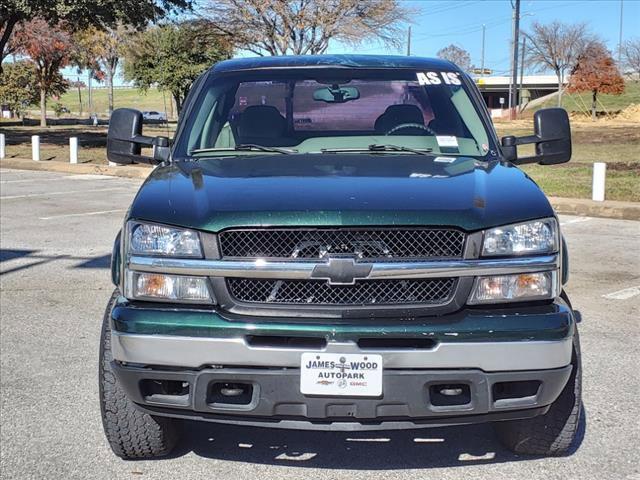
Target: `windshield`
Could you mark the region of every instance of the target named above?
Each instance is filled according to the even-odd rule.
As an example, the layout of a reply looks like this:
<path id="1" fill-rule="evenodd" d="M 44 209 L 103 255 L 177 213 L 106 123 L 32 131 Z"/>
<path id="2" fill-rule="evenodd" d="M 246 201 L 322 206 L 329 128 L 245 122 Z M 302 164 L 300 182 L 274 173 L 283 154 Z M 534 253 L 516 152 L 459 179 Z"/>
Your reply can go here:
<path id="1" fill-rule="evenodd" d="M 459 73 L 442 71 L 424 72 L 405 70 L 354 71 L 345 69 L 301 70 L 290 69 L 286 72 L 247 72 L 235 76 L 209 79 L 197 98 L 176 144 L 174 158 L 291 153 L 371 152 L 382 153 L 424 153 L 484 156 L 490 150 L 489 136 Z"/>

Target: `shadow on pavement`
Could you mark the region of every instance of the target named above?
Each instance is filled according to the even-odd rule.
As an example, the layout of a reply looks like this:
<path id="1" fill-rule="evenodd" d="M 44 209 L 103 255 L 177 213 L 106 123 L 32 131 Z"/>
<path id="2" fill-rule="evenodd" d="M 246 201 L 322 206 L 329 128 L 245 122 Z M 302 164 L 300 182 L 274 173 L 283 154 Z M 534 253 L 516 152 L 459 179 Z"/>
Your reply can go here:
<path id="1" fill-rule="evenodd" d="M 501 445 L 489 424 L 396 431 L 364 432 L 341 432 L 303 431 L 236 426 L 201 422 L 186 421 L 183 425 L 184 436 L 180 445 L 171 458 L 182 456 L 192 452 L 202 457 L 219 460 L 309 468 L 365 470 L 396 470 L 453 467 L 531 460 L 539 457 L 514 454 Z M 583 440 L 586 426 L 586 416 L 583 408 L 578 435 L 567 456 L 576 452 Z"/>
<path id="2" fill-rule="evenodd" d="M 15 249 L 0 249 L 0 263 L 18 259 L 23 260 L 35 260 L 29 263 L 19 265 L 0 271 L 0 275 L 5 275 L 56 261 L 63 260 L 79 261 L 80 262 L 71 268 L 91 268 L 106 269 L 110 268 L 110 262 L 111 256 L 110 254 L 95 256 L 54 255 L 39 254 L 37 250 Z"/>

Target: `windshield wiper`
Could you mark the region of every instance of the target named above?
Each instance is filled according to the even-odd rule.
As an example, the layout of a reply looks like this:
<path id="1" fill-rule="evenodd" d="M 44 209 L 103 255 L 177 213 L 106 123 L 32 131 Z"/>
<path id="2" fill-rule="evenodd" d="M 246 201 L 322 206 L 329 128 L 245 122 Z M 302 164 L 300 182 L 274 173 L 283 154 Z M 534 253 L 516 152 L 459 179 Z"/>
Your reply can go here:
<path id="1" fill-rule="evenodd" d="M 274 147 L 270 147 L 254 144 L 240 144 L 233 147 L 215 147 L 203 148 L 191 150 L 189 154 L 205 153 L 209 153 L 229 151 L 260 151 L 274 153 L 288 154 L 297 153 L 297 150 Z"/>
<path id="2" fill-rule="evenodd" d="M 329 148 L 321 149 L 321 153 L 337 153 L 360 152 L 408 152 L 423 155 L 427 155 L 432 152 L 432 148 L 416 149 L 402 146 L 387 144 L 372 144 L 365 148 Z"/>

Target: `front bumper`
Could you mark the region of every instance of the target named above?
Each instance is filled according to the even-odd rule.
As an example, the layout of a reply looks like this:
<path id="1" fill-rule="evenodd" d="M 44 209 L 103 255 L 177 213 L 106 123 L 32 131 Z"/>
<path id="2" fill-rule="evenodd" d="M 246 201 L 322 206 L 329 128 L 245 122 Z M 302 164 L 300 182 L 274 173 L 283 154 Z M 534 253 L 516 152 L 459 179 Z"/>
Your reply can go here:
<path id="1" fill-rule="evenodd" d="M 547 407 L 558 397 L 571 373 L 572 365 L 550 370 L 487 373 L 477 369 L 461 370 L 385 370 L 383 378 L 383 395 L 379 398 L 317 397 L 302 395 L 299 388 L 300 378 L 298 369 L 267 369 L 233 368 L 176 371 L 124 366 L 114 361 L 112 366 L 120 384 L 130 398 L 141 408 L 152 414 L 229 423 L 288 428 L 335 430 L 389 429 L 410 428 L 530 417 L 545 412 Z M 239 404 L 221 402 L 216 385 L 244 385 L 248 390 L 246 398 Z M 458 385 L 468 389 L 468 395 L 458 404 L 444 404 L 436 389 L 443 385 Z M 147 386 L 149 382 L 172 382 L 183 387 L 179 395 L 154 394 Z M 526 390 L 513 390 L 513 385 L 528 385 Z"/>
<path id="2" fill-rule="evenodd" d="M 280 319 L 226 315 L 211 310 L 159 305 L 140 305 L 119 299 L 112 312 L 112 339 L 113 369 L 128 396 L 141 408 L 152 414 L 230 423 L 291 428 L 342 430 L 391 429 L 524 418 L 542 414 L 561 392 L 571 372 L 572 341 L 575 323 L 571 309 L 559 298 L 550 304 L 484 309 L 466 309 L 445 316 L 378 321 L 374 319 L 352 320 L 340 323 L 323 320 Z M 379 398 L 315 397 L 300 394 L 300 364 L 302 352 L 379 354 L 383 356 L 383 395 Z M 436 405 L 431 387 L 451 384 L 468 388 L 468 400 L 461 404 Z M 213 385 L 243 384 L 251 394 L 243 403 L 230 405 L 212 398 Z M 517 389 L 513 395 L 499 395 L 495 389 L 504 387 Z M 178 390 L 167 395 L 162 384 Z M 525 391 L 516 391 L 525 384 Z"/>
<path id="3" fill-rule="evenodd" d="M 300 367 L 301 355 L 306 352 L 374 354 L 383 354 L 385 369 L 444 369 L 475 368 L 485 371 L 515 371 L 558 368 L 568 365 L 571 359 L 572 338 L 550 341 L 491 342 L 434 342 L 432 348 L 362 348 L 354 341 L 328 341 L 324 347 L 279 346 L 281 342 L 273 340 L 273 346 L 263 347 L 252 347 L 245 338 L 207 338 L 161 335 L 143 335 L 112 332 L 112 345 L 113 359 L 130 364 L 188 368 L 199 368 L 205 366 L 218 366 L 283 367 L 296 368 Z"/>

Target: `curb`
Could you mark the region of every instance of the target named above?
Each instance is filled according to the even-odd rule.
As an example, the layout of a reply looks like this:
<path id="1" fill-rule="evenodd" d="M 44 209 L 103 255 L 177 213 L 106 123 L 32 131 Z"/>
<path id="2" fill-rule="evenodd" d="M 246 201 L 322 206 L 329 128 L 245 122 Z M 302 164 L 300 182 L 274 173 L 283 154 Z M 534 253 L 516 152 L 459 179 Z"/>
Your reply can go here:
<path id="1" fill-rule="evenodd" d="M 51 161 L 45 161 L 37 162 L 32 160 L 13 158 L 6 158 L 0 161 L 0 167 L 24 170 L 47 171 L 75 174 L 93 174 L 113 176 L 127 178 L 132 178 L 145 179 L 153 169 L 149 167 L 130 165 L 114 167 L 113 166 L 93 164 L 86 163 L 82 164 L 74 164 Z"/>
<path id="2" fill-rule="evenodd" d="M 601 202 L 585 199 L 554 197 L 548 197 L 556 213 L 584 216 L 631 220 L 640 220 L 640 203 L 608 200 Z"/>
<path id="3" fill-rule="evenodd" d="M 8 159 L 6 158 L 0 161 L 0 167 L 27 170 L 50 171 L 75 174 L 95 174 L 129 178 L 145 179 L 153 169 L 149 167 L 132 165 L 113 167 L 105 165 L 89 164 L 71 164 L 50 161 L 46 162 L 36 162 L 31 160 L 14 158 Z M 584 216 L 631 220 L 640 221 L 640 203 L 608 200 L 601 203 L 586 199 L 555 197 L 548 197 L 550 202 L 557 213 Z"/>

